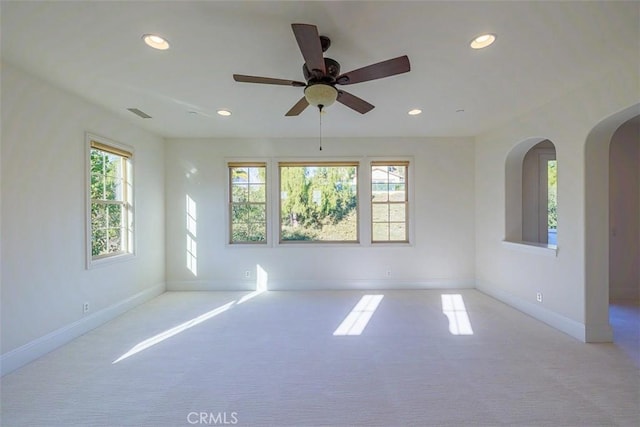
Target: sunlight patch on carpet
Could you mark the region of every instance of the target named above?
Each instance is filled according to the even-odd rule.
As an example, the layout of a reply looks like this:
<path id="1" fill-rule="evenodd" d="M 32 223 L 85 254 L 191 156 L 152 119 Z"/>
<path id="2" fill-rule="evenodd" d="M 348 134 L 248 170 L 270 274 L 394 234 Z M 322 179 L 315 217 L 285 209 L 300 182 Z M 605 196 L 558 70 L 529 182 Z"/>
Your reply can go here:
<path id="1" fill-rule="evenodd" d="M 441 296 L 443 313 L 449 319 L 449 330 L 452 335 L 473 335 L 473 331 L 471 325 L 462 295 L 458 294 L 442 294 Z"/>
<path id="2" fill-rule="evenodd" d="M 365 328 L 384 296 L 385 295 L 364 295 L 361 299 L 334 332 L 333 336 L 360 335 Z"/>

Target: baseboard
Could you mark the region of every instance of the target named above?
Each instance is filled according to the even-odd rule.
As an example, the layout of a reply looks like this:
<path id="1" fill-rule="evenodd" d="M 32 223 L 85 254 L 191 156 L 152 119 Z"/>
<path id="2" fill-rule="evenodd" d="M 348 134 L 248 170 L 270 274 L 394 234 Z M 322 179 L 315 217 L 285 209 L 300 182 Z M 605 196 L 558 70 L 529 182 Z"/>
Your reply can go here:
<path id="1" fill-rule="evenodd" d="M 318 290 L 379 290 L 396 289 L 400 290 L 411 289 L 471 289 L 475 287 L 475 280 L 467 280 L 436 279 L 426 280 L 380 279 L 347 279 L 345 280 L 269 280 L 266 287 L 270 290 L 289 291 Z M 234 281 L 167 281 L 167 291 L 251 291 L 256 289 L 256 281 L 246 280 L 238 280 Z"/>
<path id="2" fill-rule="evenodd" d="M 6 353 L 0 357 L 0 375 L 3 376 L 29 363 L 101 325 L 117 317 L 135 307 L 148 301 L 165 292 L 165 284 L 161 283 L 151 287 L 111 306 L 96 312 L 79 320 Z"/>
<path id="3" fill-rule="evenodd" d="M 585 327 L 585 342 L 590 343 L 606 343 L 613 342 L 613 331 L 609 322 L 604 324 L 587 324 Z"/>
<path id="4" fill-rule="evenodd" d="M 481 282 L 476 282 L 476 289 L 481 292 L 510 306 L 538 320 L 583 342 L 594 342 L 588 340 L 585 325 L 579 322 L 550 310 L 540 305 L 529 302 L 513 295 L 505 291 L 497 289 Z"/>

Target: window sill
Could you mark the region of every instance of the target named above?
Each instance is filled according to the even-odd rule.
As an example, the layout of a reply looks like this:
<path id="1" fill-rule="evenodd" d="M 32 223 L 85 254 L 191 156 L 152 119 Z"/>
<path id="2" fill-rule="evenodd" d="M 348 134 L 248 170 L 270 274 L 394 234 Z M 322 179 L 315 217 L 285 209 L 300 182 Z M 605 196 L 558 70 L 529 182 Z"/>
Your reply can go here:
<path id="1" fill-rule="evenodd" d="M 535 254 L 540 255 L 557 257 L 558 250 L 557 245 L 552 245 L 541 243 L 530 242 L 520 241 L 513 241 L 503 240 L 502 243 L 507 248 L 523 252 Z"/>
<path id="2" fill-rule="evenodd" d="M 90 258 L 87 265 L 87 269 L 91 269 L 99 267 L 107 266 L 113 264 L 129 261 L 135 259 L 135 254 L 133 253 L 126 252 L 120 254 L 93 259 L 94 258 Z"/>

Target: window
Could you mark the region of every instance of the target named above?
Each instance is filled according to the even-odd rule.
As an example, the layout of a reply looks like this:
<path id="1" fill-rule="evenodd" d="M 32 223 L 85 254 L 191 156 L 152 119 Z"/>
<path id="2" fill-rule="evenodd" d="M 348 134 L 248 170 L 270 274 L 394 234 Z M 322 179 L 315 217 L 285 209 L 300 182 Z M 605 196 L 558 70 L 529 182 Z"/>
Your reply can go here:
<path id="1" fill-rule="evenodd" d="M 266 163 L 228 163 L 230 187 L 229 191 L 230 243 L 266 243 L 267 239 L 266 172 Z"/>
<path id="2" fill-rule="evenodd" d="M 408 242 L 408 162 L 371 162 L 371 192 L 372 242 Z"/>
<path id="3" fill-rule="evenodd" d="M 522 170 L 522 240 L 528 242 L 556 245 L 557 229 L 557 165 L 555 147 L 550 141 L 546 140 L 535 145 L 524 155 Z"/>
<path id="4" fill-rule="evenodd" d="M 357 182 L 358 162 L 296 162 L 296 163 L 279 163 L 280 201 L 280 242 L 358 242 L 358 199 Z"/>
<path id="5" fill-rule="evenodd" d="M 133 197 L 132 174 L 132 150 L 105 140 L 89 137 L 90 215 L 89 228 L 91 254 L 90 259 L 92 261 L 133 253 Z"/>
<path id="6" fill-rule="evenodd" d="M 546 216 L 547 220 L 546 224 L 547 238 L 547 243 L 550 245 L 557 245 L 557 161 L 554 153 L 553 157 L 546 159 L 546 176 L 542 185 L 547 187 L 547 195 Z M 543 221 L 543 228 L 544 226 L 544 219 Z"/>

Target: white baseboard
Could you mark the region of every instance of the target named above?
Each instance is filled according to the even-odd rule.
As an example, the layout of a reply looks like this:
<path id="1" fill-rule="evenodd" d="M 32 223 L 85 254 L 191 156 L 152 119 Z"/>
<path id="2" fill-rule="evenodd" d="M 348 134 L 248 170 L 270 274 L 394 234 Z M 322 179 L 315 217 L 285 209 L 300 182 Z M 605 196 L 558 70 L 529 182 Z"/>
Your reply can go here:
<path id="1" fill-rule="evenodd" d="M 129 310 L 165 292 L 165 283 L 151 287 L 111 306 L 96 312 L 79 320 L 6 353 L 0 357 L 0 375 L 3 376 L 29 363 L 101 325 L 119 316 Z"/>
<path id="2" fill-rule="evenodd" d="M 475 287 L 475 280 L 457 280 L 443 279 L 421 280 L 377 279 L 347 279 L 345 280 L 270 280 L 267 284 L 268 290 L 289 291 L 318 290 L 382 290 L 395 289 L 399 290 L 408 289 L 471 289 Z M 175 281 L 167 282 L 167 291 L 251 291 L 256 289 L 256 281 L 246 280 L 236 280 L 232 281 Z"/>
<path id="3" fill-rule="evenodd" d="M 595 342 L 587 340 L 586 328 L 584 324 L 550 310 L 540 305 L 525 300 L 507 292 L 493 287 L 485 283 L 478 282 L 476 285 L 477 290 L 510 306 L 534 318 L 583 342 Z"/>

